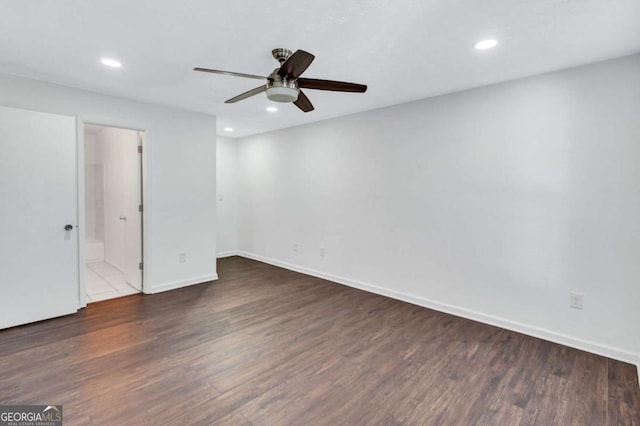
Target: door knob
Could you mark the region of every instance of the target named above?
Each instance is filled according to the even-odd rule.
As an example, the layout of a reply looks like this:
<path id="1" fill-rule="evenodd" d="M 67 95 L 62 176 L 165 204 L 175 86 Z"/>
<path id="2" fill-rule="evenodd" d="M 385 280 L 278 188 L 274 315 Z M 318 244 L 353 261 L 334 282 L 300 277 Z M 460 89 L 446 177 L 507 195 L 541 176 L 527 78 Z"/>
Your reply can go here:
<path id="1" fill-rule="evenodd" d="M 120 216 L 119 219 L 125 221 L 126 223 L 127 217 L 125 216 Z"/>
<path id="2" fill-rule="evenodd" d="M 65 230 L 66 231 L 71 231 L 73 229 L 73 225 L 69 224 L 67 224 L 67 226 L 66 224 L 64 228 Z"/>

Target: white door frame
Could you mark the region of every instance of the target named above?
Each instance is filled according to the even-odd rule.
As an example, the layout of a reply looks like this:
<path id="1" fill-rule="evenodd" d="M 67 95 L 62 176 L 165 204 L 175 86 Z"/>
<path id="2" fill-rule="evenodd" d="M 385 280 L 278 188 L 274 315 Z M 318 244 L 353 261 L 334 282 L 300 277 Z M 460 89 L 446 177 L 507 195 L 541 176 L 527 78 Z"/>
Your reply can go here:
<path id="1" fill-rule="evenodd" d="M 77 165 L 78 187 L 78 231 L 79 289 L 79 308 L 87 307 L 86 288 L 86 251 L 85 247 L 86 239 L 85 185 L 84 163 L 85 147 L 84 134 L 85 124 L 93 124 L 108 127 L 112 127 L 136 131 L 141 135 L 142 150 L 142 166 L 141 177 L 143 210 L 142 215 L 142 223 L 143 231 L 141 243 L 143 248 L 142 253 L 143 268 L 142 273 L 142 293 L 151 294 L 150 287 L 147 283 L 149 266 L 148 255 L 150 228 L 150 191 L 149 168 L 150 164 L 149 157 L 149 136 L 147 130 L 103 122 L 85 121 L 81 116 L 77 116 Z"/>

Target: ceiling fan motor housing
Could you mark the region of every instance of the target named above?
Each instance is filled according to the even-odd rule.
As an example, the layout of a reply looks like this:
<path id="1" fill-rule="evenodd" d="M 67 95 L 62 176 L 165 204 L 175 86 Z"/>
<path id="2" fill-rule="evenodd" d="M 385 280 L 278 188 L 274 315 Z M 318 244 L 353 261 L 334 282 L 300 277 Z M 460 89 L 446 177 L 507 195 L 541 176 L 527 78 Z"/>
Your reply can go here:
<path id="1" fill-rule="evenodd" d="M 297 82 L 294 80 L 284 79 L 277 74 L 277 68 L 269 77 L 269 82 L 267 83 L 266 96 L 271 100 L 275 102 L 284 102 L 282 103 L 294 102 L 298 99 L 299 89 Z"/>

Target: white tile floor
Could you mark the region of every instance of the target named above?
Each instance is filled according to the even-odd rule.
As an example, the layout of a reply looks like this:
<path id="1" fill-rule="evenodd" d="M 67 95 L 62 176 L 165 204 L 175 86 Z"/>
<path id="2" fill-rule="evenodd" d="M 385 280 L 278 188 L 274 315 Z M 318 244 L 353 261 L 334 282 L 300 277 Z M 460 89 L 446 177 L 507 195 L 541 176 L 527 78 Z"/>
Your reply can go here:
<path id="1" fill-rule="evenodd" d="M 86 264 L 86 283 L 87 303 L 95 302 L 124 296 L 141 292 L 128 284 L 125 279 L 124 273 L 106 262 L 92 262 Z"/>

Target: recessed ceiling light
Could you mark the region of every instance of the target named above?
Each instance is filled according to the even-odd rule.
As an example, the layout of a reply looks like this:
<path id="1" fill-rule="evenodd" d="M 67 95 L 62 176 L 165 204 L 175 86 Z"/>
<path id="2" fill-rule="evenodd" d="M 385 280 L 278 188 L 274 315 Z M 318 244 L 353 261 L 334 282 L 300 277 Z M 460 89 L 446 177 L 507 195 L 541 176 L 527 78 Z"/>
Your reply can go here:
<path id="1" fill-rule="evenodd" d="M 230 127 L 226 127 L 225 126 L 224 131 L 228 132 L 232 132 L 234 129 Z"/>
<path id="2" fill-rule="evenodd" d="M 483 50 L 490 49 L 494 47 L 498 44 L 497 40 L 492 39 L 488 39 L 479 42 L 475 44 L 475 48 L 479 50 Z"/>
<path id="3" fill-rule="evenodd" d="M 120 62 L 114 59 L 108 58 L 102 58 L 101 61 L 102 64 L 109 67 L 115 68 L 119 68 L 123 65 Z"/>
<path id="4" fill-rule="evenodd" d="M 273 106 L 270 106 L 266 108 L 266 111 L 271 112 L 277 112 L 278 110 L 278 108 Z"/>

